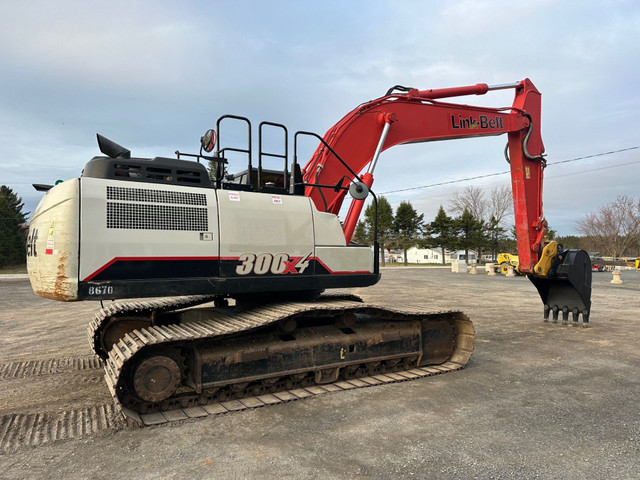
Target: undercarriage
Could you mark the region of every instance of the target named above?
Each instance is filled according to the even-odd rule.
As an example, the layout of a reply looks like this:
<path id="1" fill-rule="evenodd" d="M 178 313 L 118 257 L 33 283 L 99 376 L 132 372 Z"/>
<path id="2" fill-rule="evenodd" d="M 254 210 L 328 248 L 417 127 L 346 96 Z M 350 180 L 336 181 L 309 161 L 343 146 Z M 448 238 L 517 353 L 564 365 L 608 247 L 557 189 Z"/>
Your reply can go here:
<path id="1" fill-rule="evenodd" d="M 104 333 L 120 331 L 122 337 L 110 347 L 105 363 L 105 378 L 116 403 L 127 417 L 143 422 L 174 419 L 179 412 L 198 407 L 211 410 L 226 402 L 243 399 L 262 403 L 288 395 L 310 395 L 338 389 L 399 381 L 456 370 L 465 366 L 473 350 L 475 334 L 470 320 L 460 312 L 429 312 L 419 308 L 392 309 L 363 303 L 360 298 L 352 295 L 324 295 L 312 301 L 285 301 L 249 308 L 211 305 L 212 297 L 191 297 L 110 305 L 97 314 L 89 329 L 90 338 L 97 353 L 103 357 Z M 120 319 L 123 328 L 115 327 Z"/>

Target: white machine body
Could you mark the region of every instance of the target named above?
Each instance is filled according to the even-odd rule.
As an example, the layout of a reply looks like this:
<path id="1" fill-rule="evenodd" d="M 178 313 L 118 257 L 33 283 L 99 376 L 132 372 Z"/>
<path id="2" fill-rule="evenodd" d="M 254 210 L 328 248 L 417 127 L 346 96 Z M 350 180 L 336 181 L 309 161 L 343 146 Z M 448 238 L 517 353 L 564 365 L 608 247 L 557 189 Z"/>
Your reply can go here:
<path id="1" fill-rule="evenodd" d="M 234 296 L 257 292 L 316 291 L 328 288 L 371 285 L 377 281 L 372 250 L 366 246 L 347 246 L 338 217 L 334 214 L 319 212 L 309 197 L 301 195 L 284 195 L 101 178 L 82 177 L 61 183 L 47 191 L 36 210 L 30 223 L 27 265 L 33 289 L 38 295 L 64 301 L 203 294 Z"/>

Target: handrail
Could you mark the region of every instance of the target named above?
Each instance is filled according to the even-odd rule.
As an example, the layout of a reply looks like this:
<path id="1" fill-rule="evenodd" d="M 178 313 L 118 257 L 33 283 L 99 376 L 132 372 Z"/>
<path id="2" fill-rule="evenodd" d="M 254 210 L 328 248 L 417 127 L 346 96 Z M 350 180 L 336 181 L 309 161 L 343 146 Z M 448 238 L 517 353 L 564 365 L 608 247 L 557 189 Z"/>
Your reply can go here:
<path id="1" fill-rule="evenodd" d="M 228 147 L 222 149 L 218 148 L 215 155 L 216 157 L 220 157 L 227 151 L 233 151 L 241 153 L 246 153 L 248 156 L 248 184 L 252 186 L 252 181 L 251 177 L 252 173 L 252 151 L 251 128 L 251 123 L 249 119 L 245 117 L 227 114 L 218 118 L 216 125 L 216 134 L 218 146 L 222 145 L 221 144 L 220 128 L 222 120 L 227 119 L 233 119 L 246 122 L 248 131 L 248 148 L 244 149 Z M 224 172 L 220 170 L 220 163 L 218 163 L 216 174 L 216 185 L 219 189 Z"/>
<path id="2" fill-rule="evenodd" d="M 283 181 L 285 189 L 288 189 L 288 164 L 287 166 L 288 158 L 288 129 L 282 124 L 266 121 L 264 121 L 259 124 L 258 139 L 259 148 L 258 165 L 258 190 L 262 190 L 262 157 L 266 156 L 284 159 Z M 270 126 L 280 128 L 284 131 L 284 154 L 278 154 L 263 152 L 262 139 L 263 126 Z"/>

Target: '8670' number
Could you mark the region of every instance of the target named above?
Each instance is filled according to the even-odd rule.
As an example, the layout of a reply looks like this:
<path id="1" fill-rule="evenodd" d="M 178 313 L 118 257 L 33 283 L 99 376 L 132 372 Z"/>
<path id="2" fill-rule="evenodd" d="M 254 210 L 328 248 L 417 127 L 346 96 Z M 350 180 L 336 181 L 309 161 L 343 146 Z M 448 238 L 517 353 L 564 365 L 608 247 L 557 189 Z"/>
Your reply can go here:
<path id="1" fill-rule="evenodd" d="M 113 294 L 114 290 L 113 286 L 90 286 L 88 289 L 88 294 L 91 295 L 109 295 Z"/>

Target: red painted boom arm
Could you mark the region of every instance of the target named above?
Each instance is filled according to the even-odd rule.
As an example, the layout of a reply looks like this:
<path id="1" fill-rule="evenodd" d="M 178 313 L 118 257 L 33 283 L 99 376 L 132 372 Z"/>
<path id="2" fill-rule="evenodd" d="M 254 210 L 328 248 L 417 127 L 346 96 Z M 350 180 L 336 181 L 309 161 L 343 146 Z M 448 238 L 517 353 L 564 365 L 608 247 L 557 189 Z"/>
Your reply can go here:
<path id="1" fill-rule="evenodd" d="M 349 166 L 369 187 L 373 182 L 373 174 L 362 170 L 373 160 L 379 142 L 384 138 L 380 151 L 399 144 L 481 136 L 507 134 L 510 160 L 520 271 L 531 274 L 539 258 L 546 228 L 542 210 L 543 143 L 540 135 L 541 95 L 530 80 L 526 79 L 515 84 L 491 87 L 485 84 L 434 90 L 412 90 L 405 94 L 393 94 L 365 103 L 348 114 L 324 134 L 324 140 Z M 305 183 L 347 186 L 353 175 L 322 143 L 302 171 Z M 433 99 L 475 94 L 483 95 L 493 89 L 514 88 L 516 93 L 512 108 L 500 109 L 438 102 Z M 312 199 L 319 210 L 338 214 L 347 191 L 308 186 L 304 193 Z M 363 200 L 353 200 L 344 223 L 345 238 L 349 243 L 363 205 Z M 382 134 L 385 124 L 390 124 L 385 138 Z"/>

